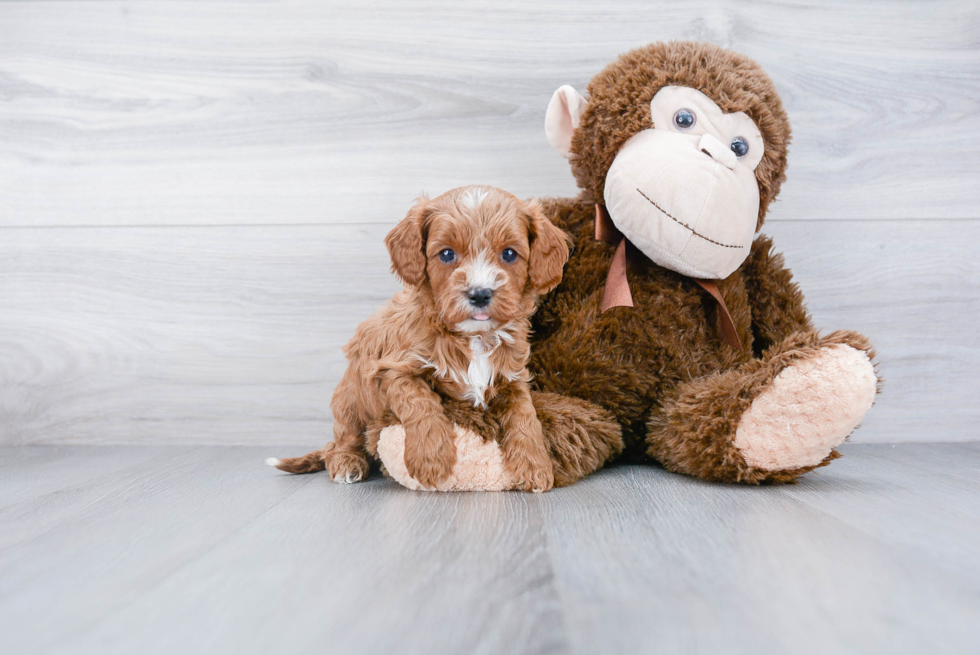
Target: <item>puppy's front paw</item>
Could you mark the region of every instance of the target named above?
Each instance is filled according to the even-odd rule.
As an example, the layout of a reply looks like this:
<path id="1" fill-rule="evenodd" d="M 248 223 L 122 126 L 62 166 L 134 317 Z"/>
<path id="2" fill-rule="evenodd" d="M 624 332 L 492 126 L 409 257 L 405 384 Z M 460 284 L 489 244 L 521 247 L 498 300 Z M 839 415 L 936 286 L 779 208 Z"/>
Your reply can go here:
<path id="1" fill-rule="evenodd" d="M 369 471 L 369 463 L 363 454 L 346 450 L 333 449 L 328 451 L 324 455 L 326 468 L 332 480 L 337 483 L 348 484 L 358 482 L 367 478 Z"/>
<path id="2" fill-rule="evenodd" d="M 434 489 L 451 476 L 457 458 L 453 426 L 447 421 L 429 421 L 415 426 L 406 426 L 404 462 L 409 475 L 420 483 L 425 488 Z"/>
<path id="3" fill-rule="evenodd" d="M 516 488 L 537 493 L 541 493 L 551 490 L 554 485 L 553 464 L 545 452 L 539 453 L 512 453 L 506 456 L 507 466 L 516 481 Z"/>

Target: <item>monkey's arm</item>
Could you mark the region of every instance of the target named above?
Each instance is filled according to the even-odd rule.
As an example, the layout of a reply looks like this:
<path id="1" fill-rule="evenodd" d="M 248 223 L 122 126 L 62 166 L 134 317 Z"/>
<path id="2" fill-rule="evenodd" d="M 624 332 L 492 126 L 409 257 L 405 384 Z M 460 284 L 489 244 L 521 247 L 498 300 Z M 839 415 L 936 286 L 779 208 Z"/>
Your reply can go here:
<path id="1" fill-rule="evenodd" d="M 806 309 L 803 295 L 797 284 L 793 281 L 791 272 L 786 268 L 783 255 L 773 252 L 771 238 L 760 234 L 754 241 L 750 255 L 743 266 L 743 270 L 752 314 L 752 326 L 755 340 L 754 349 L 757 355 L 773 345 L 780 343 L 795 332 L 808 332 L 814 330 L 811 319 Z"/>

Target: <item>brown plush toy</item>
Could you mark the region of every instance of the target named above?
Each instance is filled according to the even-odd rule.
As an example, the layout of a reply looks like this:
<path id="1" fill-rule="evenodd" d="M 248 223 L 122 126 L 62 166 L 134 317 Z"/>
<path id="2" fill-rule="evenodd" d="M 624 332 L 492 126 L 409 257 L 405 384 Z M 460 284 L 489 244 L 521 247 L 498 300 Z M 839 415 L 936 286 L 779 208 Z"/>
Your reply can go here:
<path id="1" fill-rule="evenodd" d="M 546 114 L 547 140 L 568 159 L 581 191 L 579 198 L 542 200 L 546 215 L 575 239 L 562 284 L 544 298 L 535 318 L 530 367 L 538 390 L 584 400 L 612 413 L 621 425 L 624 448 L 610 442 L 610 430 L 562 430 L 560 421 L 544 428 L 552 449 L 557 485 L 570 483 L 624 453 L 706 480 L 760 484 L 789 481 L 839 456 L 835 449 L 854 430 L 873 403 L 878 384 L 871 345 L 864 336 L 848 330 L 819 335 L 806 310 L 802 295 L 768 237 L 756 234 L 784 178 L 790 125 L 771 80 L 754 61 L 708 43 L 655 43 L 623 55 L 590 81 L 587 99 L 566 85 L 555 92 Z M 382 448 L 382 459 L 392 477 L 412 487 L 395 458 L 386 459 Z M 476 414 L 456 422 L 477 425 Z M 480 484 L 457 484 L 454 488 L 481 488 Z"/>

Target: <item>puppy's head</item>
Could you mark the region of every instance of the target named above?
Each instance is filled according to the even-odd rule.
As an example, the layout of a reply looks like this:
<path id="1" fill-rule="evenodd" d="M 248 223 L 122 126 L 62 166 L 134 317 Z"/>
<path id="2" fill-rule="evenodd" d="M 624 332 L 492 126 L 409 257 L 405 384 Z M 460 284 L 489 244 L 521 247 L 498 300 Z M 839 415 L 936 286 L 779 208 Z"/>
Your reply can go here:
<path id="1" fill-rule="evenodd" d="M 528 314 L 537 295 L 552 290 L 560 281 L 569 253 L 567 236 L 550 222 L 535 202 L 524 203 L 509 193 L 491 187 L 471 186 L 452 190 L 432 200 L 422 197 L 403 220 L 385 238 L 395 272 L 407 285 L 430 290 L 433 303 L 441 321 L 452 330 L 470 332 L 491 330 Z"/>

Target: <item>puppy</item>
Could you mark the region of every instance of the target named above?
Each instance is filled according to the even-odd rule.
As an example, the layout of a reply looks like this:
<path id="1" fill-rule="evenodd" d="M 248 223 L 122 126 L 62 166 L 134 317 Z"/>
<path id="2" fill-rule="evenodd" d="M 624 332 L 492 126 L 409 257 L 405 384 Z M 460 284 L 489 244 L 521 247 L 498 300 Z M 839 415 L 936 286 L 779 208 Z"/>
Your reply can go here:
<path id="1" fill-rule="evenodd" d="M 299 458 L 267 460 L 271 466 L 296 474 L 326 469 L 334 481 L 349 483 L 364 480 L 370 471 L 365 437 L 368 427 L 393 416 L 405 428 L 405 464 L 409 474 L 429 489 L 450 476 L 456 460 L 453 423 L 445 415 L 442 397 L 466 401 L 499 417 L 504 464 L 523 490 L 548 491 L 555 483 L 552 465 L 529 390 L 529 321 L 538 297 L 559 284 L 569 253 L 570 238 L 551 223 L 534 202 L 526 203 L 499 189 L 482 186 L 457 188 L 431 200 L 423 196 L 386 238 L 393 270 L 406 286 L 385 307 L 361 324 L 345 349 L 349 365 L 333 396 L 334 440 L 322 449 Z"/>

